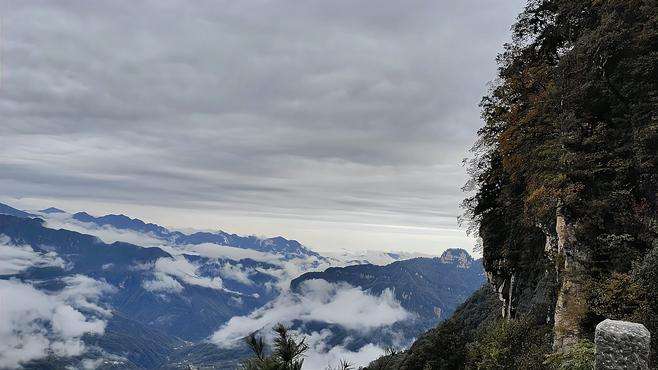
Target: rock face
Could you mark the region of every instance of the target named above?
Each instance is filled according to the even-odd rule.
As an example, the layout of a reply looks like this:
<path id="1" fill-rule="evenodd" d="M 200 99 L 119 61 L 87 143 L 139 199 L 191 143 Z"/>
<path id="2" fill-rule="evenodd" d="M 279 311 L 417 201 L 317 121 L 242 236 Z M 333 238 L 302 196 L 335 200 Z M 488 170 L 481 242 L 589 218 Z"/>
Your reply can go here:
<path id="1" fill-rule="evenodd" d="M 446 250 L 439 259 L 442 263 L 451 264 L 457 264 L 460 268 L 465 269 L 469 269 L 472 265 L 474 261 L 467 251 L 460 249 L 451 248 Z"/>
<path id="2" fill-rule="evenodd" d="M 606 320 L 597 325 L 595 337 L 596 349 L 596 370 L 630 369 L 645 370 L 649 370 L 650 334 L 644 325 L 622 321 Z"/>
<path id="3" fill-rule="evenodd" d="M 501 317 L 510 319 L 514 317 L 515 309 L 515 300 L 514 289 L 515 275 L 512 273 L 510 277 L 503 268 L 498 268 L 491 271 L 487 271 L 486 274 L 487 279 L 492 286 L 502 304 L 502 310 Z"/>
<path id="4" fill-rule="evenodd" d="M 575 235 L 576 224 L 562 213 L 562 209 L 558 209 L 556 218 L 557 256 L 556 264 L 559 280 L 559 288 L 554 319 L 554 350 L 562 351 L 574 344 L 583 336 L 581 324 L 587 312 L 587 305 L 584 285 L 581 280 L 587 273 L 584 263 L 590 259 L 581 249 Z"/>

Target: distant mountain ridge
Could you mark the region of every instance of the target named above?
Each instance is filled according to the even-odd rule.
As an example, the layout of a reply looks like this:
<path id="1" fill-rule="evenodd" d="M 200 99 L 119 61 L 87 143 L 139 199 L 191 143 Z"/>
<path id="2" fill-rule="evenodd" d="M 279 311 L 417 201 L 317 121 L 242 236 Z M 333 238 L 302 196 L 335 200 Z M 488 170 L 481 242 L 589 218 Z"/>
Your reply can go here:
<path id="1" fill-rule="evenodd" d="M 53 207 L 48 207 L 50 208 L 40 210 L 39 212 L 41 213 L 48 214 L 55 214 L 66 213 L 66 211 Z"/>
<path id="2" fill-rule="evenodd" d="M 313 257 L 323 260 L 324 257 L 295 240 L 290 240 L 280 236 L 263 239 L 255 236 L 242 236 L 221 231 L 213 232 L 198 232 L 187 234 L 177 231 L 172 231 L 160 225 L 145 222 L 137 218 L 132 218 L 122 214 L 112 214 L 100 216 L 94 216 L 86 212 L 79 212 L 70 216 L 76 221 L 93 224 L 99 227 L 110 226 L 119 230 L 129 230 L 143 233 L 173 244 L 180 245 L 189 244 L 194 245 L 209 243 L 259 251 L 264 252 L 284 255 L 287 259 Z M 8 205 L 0 203 L 0 213 L 25 218 L 37 218 L 41 216 L 14 208 Z M 39 211 L 45 215 L 62 214 L 66 212 L 53 206 Z"/>
<path id="3" fill-rule="evenodd" d="M 270 253 L 283 254 L 286 258 L 309 257 L 323 258 L 320 254 L 311 250 L 295 240 L 290 240 L 280 236 L 263 239 L 253 236 L 242 236 L 235 234 L 230 234 L 223 231 L 213 232 L 196 232 L 188 235 L 178 231 L 172 231 L 162 226 L 126 216 L 113 214 L 97 217 L 91 215 L 85 212 L 80 212 L 71 216 L 77 221 L 94 224 L 98 226 L 110 226 L 122 230 L 130 230 L 148 234 L 167 241 L 173 244 L 189 244 L 196 245 L 206 243 L 210 243 Z"/>
<path id="4" fill-rule="evenodd" d="M 322 272 L 308 272 L 291 281 L 291 289 L 295 292 L 304 281 L 315 279 L 322 279 L 333 283 L 344 282 L 354 286 L 358 286 L 372 294 L 379 295 L 386 289 L 393 289 L 396 298 L 404 308 L 419 315 L 434 325 L 440 320 L 447 317 L 475 291 L 486 281 L 481 260 L 475 260 L 464 249 L 447 249 L 441 257 L 429 258 L 421 257 L 399 261 L 383 266 L 368 264 L 356 265 L 344 267 L 331 267 Z"/>
<path id="5" fill-rule="evenodd" d="M 38 216 L 21 210 L 17 209 L 5 204 L 0 203 L 0 214 L 9 215 L 17 217 L 28 218 L 38 217 Z"/>

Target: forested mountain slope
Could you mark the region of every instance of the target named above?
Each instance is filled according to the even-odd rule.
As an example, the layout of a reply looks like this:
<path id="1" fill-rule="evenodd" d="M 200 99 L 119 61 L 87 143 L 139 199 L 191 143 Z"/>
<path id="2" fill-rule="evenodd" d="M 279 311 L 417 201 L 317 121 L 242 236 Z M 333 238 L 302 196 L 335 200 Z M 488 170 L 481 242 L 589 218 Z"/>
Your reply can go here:
<path id="1" fill-rule="evenodd" d="M 480 260 L 474 260 L 465 250 L 449 249 L 441 257 L 431 258 L 417 258 L 395 262 L 385 266 L 369 265 L 359 265 L 343 267 L 332 267 L 320 272 L 312 272 L 306 273 L 290 282 L 293 291 L 299 288 L 300 284 L 307 280 L 320 279 L 333 283 L 344 282 L 353 286 L 357 286 L 371 293 L 379 295 L 386 289 L 392 290 L 396 298 L 404 308 L 421 316 L 424 321 L 428 321 L 434 324 L 450 316 L 459 305 L 484 283 L 484 272 Z"/>

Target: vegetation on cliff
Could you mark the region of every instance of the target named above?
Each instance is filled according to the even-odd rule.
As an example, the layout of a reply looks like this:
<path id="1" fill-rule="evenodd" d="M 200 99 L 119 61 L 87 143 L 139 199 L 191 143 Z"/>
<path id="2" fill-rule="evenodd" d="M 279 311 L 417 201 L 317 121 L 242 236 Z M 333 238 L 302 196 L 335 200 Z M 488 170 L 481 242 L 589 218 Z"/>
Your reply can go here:
<path id="1" fill-rule="evenodd" d="M 602 1 L 580 0 L 534 0 L 529 2 L 513 29 L 513 40 L 499 57 L 499 78 L 482 103 L 485 125 L 479 132 L 467 190 L 474 190 L 474 195 L 465 201 L 466 213 L 481 238 L 486 269 L 492 274 L 519 278 L 529 271 L 540 269 L 536 262 L 548 257 L 558 272 L 558 293 L 554 319 L 554 350 L 562 351 L 584 339 L 591 338 L 594 326 L 604 318 L 630 319 L 652 325 L 648 296 L 654 287 L 641 283 L 640 267 L 656 244 L 657 226 L 658 147 L 658 2 L 646 0 L 614 0 Z"/>
<path id="2" fill-rule="evenodd" d="M 420 338 L 409 350 L 377 360 L 371 369 L 534 368 L 586 368 L 591 367 L 594 326 L 605 318 L 643 322 L 654 335 L 653 354 L 655 363 L 658 307 L 658 0 L 530 0 L 513 28 L 513 39 L 498 57 L 499 74 L 481 105 L 484 121 L 469 164 L 470 179 L 465 188 L 472 195 L 464 201 L 465 217 L 471 230 L 481 237 L 485 268 L 495 293 L 502 302 L 502 310 L 479 292 L 449 320 Z"/>

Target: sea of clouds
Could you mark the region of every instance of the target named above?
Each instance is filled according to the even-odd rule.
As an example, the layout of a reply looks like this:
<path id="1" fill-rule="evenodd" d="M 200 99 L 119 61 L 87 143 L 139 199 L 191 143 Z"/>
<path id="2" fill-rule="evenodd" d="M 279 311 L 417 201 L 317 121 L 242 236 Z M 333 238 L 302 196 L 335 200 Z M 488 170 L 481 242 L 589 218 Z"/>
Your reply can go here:
<path id="1" fill-rule="evenodd" d="M 164 294 L 179 294 L 188 286 L 194 285 L 233 293 L 238 301 L 241 294 L 225 288 L 224 281 L 229 279 L 248 286 L 253 285 L 252 274 L 261 273 L 273 276 L 276 282 L 267 288 L 279 291 L 277 298 L 248 315 L 233 317 L 208 339 L 221 348 L 233 348 L 246 336 L 257 330 L 271 340 L 271 328 L 278 323 L 290 326 L 301 323 L 322 323 L 341 327 L 353 332 L 364 334 L 409 319 L 413 316 L 395 300 L 393 292 L 386 290 L 378 296 L 344 283 L 332 283 L 322 280 L 310 280 L 303 283 L 296 292 L 290 291 L 290 281 L 305 272 L 326 269 L 330 264 L 339 265 L 347 258 L 331 258 L 331 262 L 319 261 L 314 257 L 285 260 L 275 254 L 207 243 L 196 245 L 172 245 L 152 235 L 76 221 L 68 214 L 44 215 L 47 227 L 68 229 L 95 236 L 107 244 L 118 241 L 161 248 L 173 257 L 160 258 L 154 263 L 131 267 L 150 273 L 151 277 L 142 283 L 144 290 Z M 0 325 L 0 367 L 15 367 L 22 363 L 52 354 L 65 357 L 83 355 L 86 349 L 81 337 L 85 334 L 103 335 L 107 319 L 113 314 L 99 302 L 103 294 L 111 293 L 118 288 L 79 274 L 62 279 L 65 286 L 60 292 L 45 292 L 26 282 L 15 279 L 0 280 L 0 297 L 21 297 L 9 300 L 0 307 L 1 317 L 6 318 Z M 356 365 L 363 365 L 384 354 L 384 348 L 370 343 L 352 351 L 345 347 L 351 338 L 346 338 L 341 345 L 328 345 L 332 332 L 327 329 L 316 331 L 302 330 L 303 324 L 292 332 L 306 337 L 309 350 L 305 359 L 305 369 L 323 368 L 329 364 L 338 364 L 338 360 L 347 360 Z M 66 269 L 66 263 L 53 252 L 44 253 L 35 251 L 30 247 L 12 244 L 8 238 L 0 236 L 0 274 L 9 275 L 16 274 L 30 267 L 56 266 Z M 202 263 L 187 256 L 200 256 L 217 265 L 218 277 L 200 274 Z M 270 268 L 246 267 L 239 261 L 249 259 L 270 264 Z M 99 361 L 88 359 L 84 366 L 92 367 Z M 382 261 L 388 262 L 389 255 L 380 255 Z"/>
<path id="2" fill-rule="evenodd" d="M 410 319 L 413 315 L 404 309 L 395 299 L 392 291 L 386 290 L 379 296 L 370 294 L 357 287 L 344 283 L 332 283 L 319 279 L 302 282 L 297 292 L 286 291 L 270 303 L 246 316 L 234 317 L 212 335 L 211 341 L 222 348 L 231 348 L 241 343 L 244 337 L 255 332 L 259 332 L 271 341 L 272 328 L 279 323 L 289 326 L 301 323 L 324 323 L 339 326 L 365 335 L 379 328 L 390 326 L 400 321 Z M 309 348 L 305 362 L 305 368 L 312 369 L 323 368 L 329 364 L 336 364 L 341 360 L 346 360 L 355 365 L 363 366 L 385 353 L 384 349 L 374 344 L 364 345 L 356 351 L 350 351 L 342 345 L 330 346 L 327 342 L 331 334 L 330 330 L 325 329 L 320 331 L 296 332 L 306 337 Z"/>

